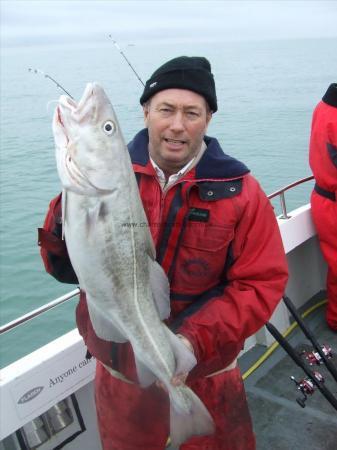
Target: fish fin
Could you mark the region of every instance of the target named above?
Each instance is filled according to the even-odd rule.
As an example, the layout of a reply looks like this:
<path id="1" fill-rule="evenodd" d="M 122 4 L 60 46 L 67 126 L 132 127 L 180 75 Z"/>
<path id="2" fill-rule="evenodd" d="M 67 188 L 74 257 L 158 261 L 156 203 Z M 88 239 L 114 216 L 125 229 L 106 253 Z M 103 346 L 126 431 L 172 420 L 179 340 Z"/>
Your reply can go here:
<path id="1" fill-rule="evenodd" d="M 181 340 L 178 336 L 173 333 L 166 326 L 166 332 L 170 341 L 175 357 L 176 362 L 175 375 L 190 372 L 192 368 L 196 365 L 197 361 L 194 355 Z"/>
<path id="2" fill-rule="evenodd" d="M 67 193 L 66 189 L 63 189 L 62 192 L 61 202 L 62 224 L 62 240 L 66 239 L 65 238 L 64 232 L 65 228 L 66 212 L 66 199 Z"/>
<path id="3" fill-rule="evenodd" d="M 142 388 L 147 388 L 157 380 L 157 378 L 144 363 L 137 358 L 135 356 L 135 360 L 136 366 L 138 379 L 139 383 Z"/>
<path id="4" fill-rule="evenodd" d="M 147 244 L 148 248 L 148 252 L 147 252 L 152 260 L 155 261 L 156 259 L 156 250 L 154 242 L 151 234 L 149 230 L 147 234 L 148 235 Z"/>
<path id="5" fill-rule="evenodd" d="M 95 225 L 97 224 L 98 220 L 100 204 L 100 202 L 98 202 L 93 205 L 87 207 L 85 213 L 85 224 L 87 237 L 89 237 L 91 233 L 95 230 Z"/>
<path id="6" fill-rule="evenodd" d="M 191 437 L 197 435 L 211 435 L 214 433 L 215 429 L 214 423 L 212 417 L 203 403 L 199 398 L 191 389 L 186 386 L 182 386 L 179 391 L 185 396 L 190 406 L 188 412 L 178 411 L 173 400 L 171 401 L 170 410 L 170 439 L 174 448 L 178 448 L 184 442 Z"/>
<path id="7" fill-rule="evenodd" d="M 150 284 L 153 297 L 158 310 L 160 319 L 163 320 L 168 318 L 170 314 L 170 287 L 168 279 L 162 267 L 155 261 L 149 260 L 150 272 Z"/>
<path id="8" fill-rule="evenodd" d="M 96 307 L 95 303 L 93 302 L 90 293 L 86 292 L 87 303 L 90 317 L 94 330 L 97 336 L 102 339 L 118 343 L 124 343 L 128 341 L 128 340 L 124 335 L 117 325 L 112 323 L 100 309 Z"/>

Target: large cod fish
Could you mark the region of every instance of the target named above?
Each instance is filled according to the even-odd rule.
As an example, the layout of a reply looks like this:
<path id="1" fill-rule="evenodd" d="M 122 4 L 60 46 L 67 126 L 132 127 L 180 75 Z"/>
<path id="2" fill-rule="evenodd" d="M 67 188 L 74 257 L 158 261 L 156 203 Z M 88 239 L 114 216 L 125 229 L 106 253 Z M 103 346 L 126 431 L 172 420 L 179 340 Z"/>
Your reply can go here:
<path id="1" fill-rule="evenodd" d="M 172 443 L 177 446 L 193 435 L 213 434 L 214 426 L 211 416 L 201 401 L 186 385 L 174 386 L 170 382 L 173 376 L 190 370 L 196 363 L 195 357 L 172 331 L 161 320 L 169 316 L 169 286 L 165 273 L 155 259 L 155 250 L 140 197 L 130 158 L 113 108 L 102 87 L 95 83 L 88 84 L 79 103 L 62 94 L 56 108 L 53 121 L 53 130 L 56 147 L 57 170 L 63 187 L 62 207 L 63 231 L 70 259 L 79 281 L 80 286 L 86 293 L 90 317 L 97 336 L 108 341 L 131 343 L 135 356 L 139 383 L 143 388 L 158 380 L 165 386 L 169 394 L 171 407 L 170 421 L 170 434 Z"/>

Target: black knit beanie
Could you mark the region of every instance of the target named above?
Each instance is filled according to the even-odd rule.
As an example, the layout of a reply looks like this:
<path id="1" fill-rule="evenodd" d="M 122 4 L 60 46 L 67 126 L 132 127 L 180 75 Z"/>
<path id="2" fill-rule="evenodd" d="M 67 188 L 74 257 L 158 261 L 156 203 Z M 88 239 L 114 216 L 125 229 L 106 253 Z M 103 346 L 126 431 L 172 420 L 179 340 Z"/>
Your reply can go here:
<path id="1" fill-rule="evenodd" d="M 203 96 L 206 100 L 210 108 L 213 112 L 217 112 L 217 102 L 214 78 L 211 72 L 211 66 L 208 60 L 203 57 L 192 57 L 182 56 L 173 59 L 167 62 L 157 69 L 147 81 L 142 95 L 139 101 L 142 105 L 151 97 L 158 92 L 167 89 L 174 88 L 191 90 Z"/>

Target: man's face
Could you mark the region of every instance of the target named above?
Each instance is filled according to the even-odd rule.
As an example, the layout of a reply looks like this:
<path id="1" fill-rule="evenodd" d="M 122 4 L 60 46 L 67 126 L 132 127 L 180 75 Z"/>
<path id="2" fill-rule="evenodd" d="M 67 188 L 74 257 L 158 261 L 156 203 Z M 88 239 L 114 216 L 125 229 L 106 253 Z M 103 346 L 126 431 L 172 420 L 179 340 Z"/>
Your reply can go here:
<path id="1" fill-rule="evenodd" d="M 192 159 L 199 151 L 211 117 L 211 112 L 208 111 L 206 101 L 202 96 L 192 91 L 181 89 L 168 89 L 159 92 L 153 96 L 144 108 L 145 125 L 147 126 L 149 134 L 149 153 L 152 158 L 165 173 L 167 175 L 175 173 Z"/>

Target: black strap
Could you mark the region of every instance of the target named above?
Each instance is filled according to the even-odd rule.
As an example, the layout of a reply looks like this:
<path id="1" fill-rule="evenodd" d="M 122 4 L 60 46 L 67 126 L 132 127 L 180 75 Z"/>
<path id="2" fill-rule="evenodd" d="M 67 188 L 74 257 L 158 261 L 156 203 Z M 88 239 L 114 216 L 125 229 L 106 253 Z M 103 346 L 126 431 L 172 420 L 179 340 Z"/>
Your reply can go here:
<path id="1" fill-rule="evenodd" d="M 85 357 L 88 361 L 89 360 L 92 358 L 92 354 L 90 353 L 88 349 L 87 349 Z"/>
<path id="2" fill-rule="evenodd" d="M 169 328 L 176 333 L 182 324 L 184 319 L 192 315 L 200 310 L 208 301 L 217 296 L 222 296 L 226 285 L 224 282 L 224 284 L 220 284 L 209 290 L 191 303 L 191 304 L 176 316 L 173 321 L 169 324 Z"/>
<path id="3" fill-rule="evenodd" d="M 182 188 L 185 183 L 184 182 L 179 184 L 173 198 L 171 202 L 169 211 L 163 232 L 160 242 L 159 248 L 157 254 L 157 263 L 161 264 L 165 256 L 167 249 L 171 233 L 174 228 L 176 224 L 176 217 L 180 209 L 183 205 L 183 201 L 181 192 Z"/>
<path id="4" fill-rule="evenodd" d="M 139 189 L 141 178 L 141 173 L 137 172 L 134 172 L 135 174 L 136 179 L 138 186 Z"/>
<path id="5" fill-rule="evenodd" d="M 334 192 L 328 191 L 322 188 L 316 183 L 314 187 L 314 189 L 318 194 L 335 202 L 336 200 L 336 196 Z"/>

